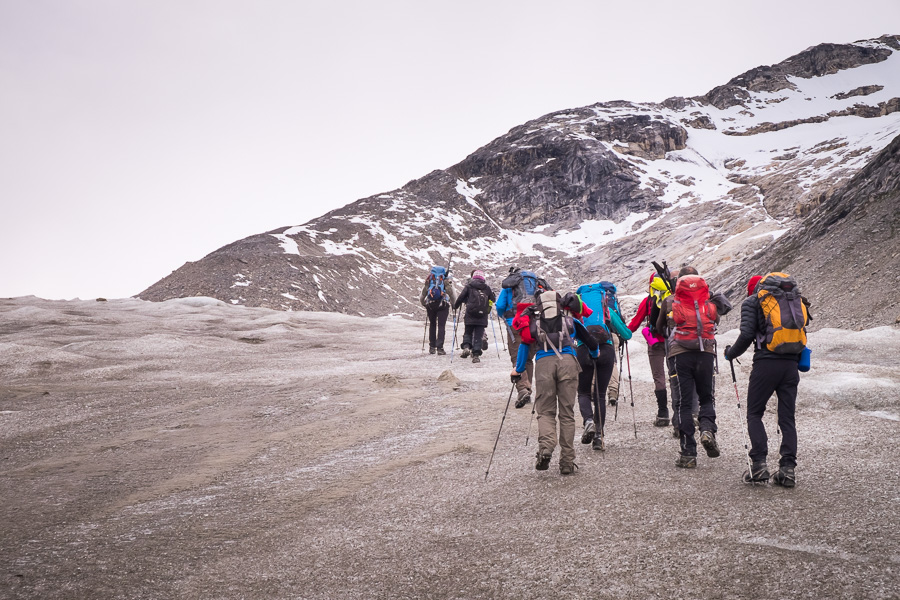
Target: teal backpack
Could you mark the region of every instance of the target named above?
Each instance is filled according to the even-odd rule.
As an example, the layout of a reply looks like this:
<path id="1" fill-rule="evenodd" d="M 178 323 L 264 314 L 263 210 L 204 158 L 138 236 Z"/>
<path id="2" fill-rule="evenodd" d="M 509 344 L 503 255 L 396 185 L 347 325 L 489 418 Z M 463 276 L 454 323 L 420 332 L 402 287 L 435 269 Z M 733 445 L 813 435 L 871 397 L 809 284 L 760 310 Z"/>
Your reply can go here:
<path id="1" fill-rule="evenodd" d="M 594 312 L 583 321 L 585 326 L 600 325 L 619 336 L 623 340 L 631 340 L 632 333 L 625 323 L 621 313 L 616 293 L 616 287 L 612 282 L 602 281 L 597 283 L 581 285 L 577 288 L 576 292 L 587 306 Z"/>

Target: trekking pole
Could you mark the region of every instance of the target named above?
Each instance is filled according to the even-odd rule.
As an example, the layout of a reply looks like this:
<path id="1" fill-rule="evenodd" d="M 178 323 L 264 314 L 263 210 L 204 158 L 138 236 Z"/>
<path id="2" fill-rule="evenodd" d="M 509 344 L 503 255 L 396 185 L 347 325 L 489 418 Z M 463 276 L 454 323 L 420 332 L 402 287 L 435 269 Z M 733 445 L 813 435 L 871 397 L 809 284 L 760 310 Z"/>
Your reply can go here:
<path id="1" fill-rule="evenodd" d="M 729 360 L 734 388 L 736 394 L 737 402 L 739 425 L 740 429 L 743 431 L 742 438 L 744 442 L 748 466 L 748 472 L 752 474 L 752 463 L 749 454 L 749 448 L 748 439 L 749 435 L 748 430 L 748 426 L 742 418 L 742 412 L 734 365 L 735 360 Z"/>
<path id="2" fill-rule="evenodd" d="M 425 325 L 425 329 L 423 333 L 422 351 L 424 354 L 425 346 L 425 342 L 428 330 L 429 323 L 429 319 L 427 313 L 426 314 Z"/>
<path id="3" fill-rule="evenodd" d="M 489 319 L 492 329 L 492 334 L 494 339 L 495 345 L 496 351 L 497 349 L 498 359 L 502 358 L 501 357 L 500 352 L 500 348 L 498 343 L 496 334 L 496 330 L 493 323 L 494 323 L 493 319 Z"/>
<path id="4" fill-rule="evenodd" d="M 633 391 L 632 383 L 632 379 L 630 367 L 630 357 L 627 346 L 627 341 L 625 341 L 625 353 L 626 359 L 628 366 L 628 377 L 630 393 L 631 406 L 633 418 L 634 434 L 636 440 L 637 438 L 636 420 L 635 413 Z"/>
<path id="5" fill-rule="evenodd" d="M 457 332 L 458 321 L 457 318 L 458 311 L 455 310 L 453 314 L 453 319 L 454 323 L 453 328 L 453 341 L 451 346 L 450 363 L 452 364 L 455 346 L 456 346 Z"/>
<path id="6" fill-rule="evenodd" d="M 527 447 L 530 436 L 530 432 L 534 418 L 535 412 L 535 403 L 532 403 L 531 419 L 530 419 L 528 431 L 525 444 Z"/>
<path id="7" fill-rule="evenodd" d="M 489 462 L 486 472 L 485 477 L 485 482 L 487 481 L 489 472 L 499 439 L 511 399 L 513 392 L 515 389 L 515 383 L 513 383 L 503 415 L 501 422 Z"/>
<path id="8" fill-rule="evenodd" d="M 503 321 L 501 321 L 501 317 L 498 315 L 496 315 L 497 321 L 502 333 L 501 338 L 504 352 L 508 351 L 507 349 L 506 338 L 505 336 L 506 330 L 503 326 Z"/>
<path id="9" fill-rule="evenodd" d="M 619 355 L 619 377 L 618 382 L 616 403 L 615 407 L 614 416 L 614 421 L 618 420 L 617 419 L 617 415 L 619 402 L 619 399 L 624 397 L 621 384 L 623 368 L 624 364 L 623 358 L 624 348 L 622 340 L 620 338 Z"/>

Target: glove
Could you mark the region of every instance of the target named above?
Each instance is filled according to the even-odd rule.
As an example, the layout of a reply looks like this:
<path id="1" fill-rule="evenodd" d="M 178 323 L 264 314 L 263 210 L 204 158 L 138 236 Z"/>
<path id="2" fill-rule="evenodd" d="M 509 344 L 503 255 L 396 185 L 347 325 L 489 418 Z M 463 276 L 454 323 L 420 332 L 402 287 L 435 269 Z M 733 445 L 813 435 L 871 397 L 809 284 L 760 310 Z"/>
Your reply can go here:
<path id="1" fill-rule="evenodd" d="M 591 360 L 596 362 L 597 361 L 599 360 L 599 350 L 595 351 L 597 352 L 590 352 L 590 356 Z"/>
<path id="2" fill-rule="evenodd" d="M 511 375 L 510 378 L 511 383 L 515 384 L 519 382 L 521 379 L 521 374 L 517 374 L 515 375 Z"/>
<path id="3" fill-rule="evenodd" d="M 731 360 L 729 356 L 732 346 L 727 344 L 724 350 L 724 356 L 726 360 Z"/>

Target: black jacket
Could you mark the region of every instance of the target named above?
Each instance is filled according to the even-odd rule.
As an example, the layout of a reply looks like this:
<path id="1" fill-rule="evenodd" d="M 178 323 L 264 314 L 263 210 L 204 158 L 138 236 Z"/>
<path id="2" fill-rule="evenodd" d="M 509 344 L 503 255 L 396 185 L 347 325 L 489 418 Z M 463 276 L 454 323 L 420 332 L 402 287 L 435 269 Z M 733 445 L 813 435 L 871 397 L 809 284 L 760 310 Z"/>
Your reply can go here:
<path id="1" fill-rule="evenodd" d="M 472 279 L 463 289 L 457 298 L 453 306 L 454 310 L 458 310 L 461 305 L 465 303 L 468 299 L 470 292 L 473 288 L 480 290 L 486 294 L 492 303 L 496 301 L 496 296 L 489 286 L 482 279 Z M 482 317 L 471 316 L 467 309 L 464 319 L 464 325 L 478 325 L 486 327 L 491 313 L 490 306 Z"/>
<path id="2" fill-rule="evenodd" d="M 741 305 L 740 334 L 728 353 L 725 357 L 728 360 L 732 360 L 742 355 L 749 347 L 756 342 L 757 338 L 765 336 L 766 328 L 766 321 L 759 304 L 759 299 L 755 294 L 746 298 Z M 799 361 L 800 354 L 779 354 L 755 345 L 754 361 L 762 359 L 777 359 Z"/>

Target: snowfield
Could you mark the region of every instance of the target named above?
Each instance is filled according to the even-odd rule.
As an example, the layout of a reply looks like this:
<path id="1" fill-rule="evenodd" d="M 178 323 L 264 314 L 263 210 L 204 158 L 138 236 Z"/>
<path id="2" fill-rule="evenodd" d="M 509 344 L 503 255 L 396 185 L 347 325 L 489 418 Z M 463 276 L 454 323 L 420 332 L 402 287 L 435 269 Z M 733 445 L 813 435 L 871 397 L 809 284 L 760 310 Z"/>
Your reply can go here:
<path id="1" fill-rule="evenodd" d="M 629 400 L 621 402 L 615 422 L 611 410 L 605 454 L 578 444 L 577 474 L 562 478 L 554 461 L 547 473 L 533 470 L 536 432 L 529 410 L 509 407 L 487 483 L 484 474 L 509 396 L 509 360 L 493 343 L 481 364 L 421 353 L 423 323 L 396 318 L 367 319 L 331 313 L 285 312 L 235 306 L 205 297 L 152 303 L 135 300 L 54 302 L 23 298 L 0 300 L 0 550 L 3 598 L 607 598 L 897 598 L 900 563 L 900 434 L 900 329 L 888 326 L 859 333 L 826 328 L 811 334 L 813 369 L 802 378 L 798 410 L 798 488 L 748 487 L 738 482 L 746 463 L 735 390 L 725 361 L 716 385 L 721 458 L 700 457 L 698 470 L 676 470 L 677 445 L 668 428 L 653 428 L 652 384 L 641 335 L 628 345 L 637 437 Z M 778 438 L 774 413 L 767 415 L 771 464 L 776 462 Z M 738 393 L 744 403 L 750 356 L 738 369 Z M 737 336 L 732 330 L 719 335 L 720 348 Z"/>

